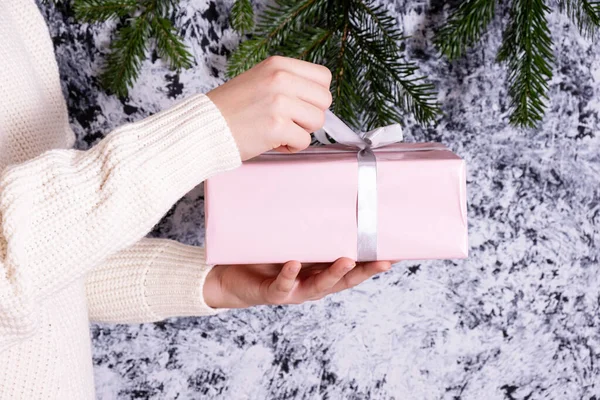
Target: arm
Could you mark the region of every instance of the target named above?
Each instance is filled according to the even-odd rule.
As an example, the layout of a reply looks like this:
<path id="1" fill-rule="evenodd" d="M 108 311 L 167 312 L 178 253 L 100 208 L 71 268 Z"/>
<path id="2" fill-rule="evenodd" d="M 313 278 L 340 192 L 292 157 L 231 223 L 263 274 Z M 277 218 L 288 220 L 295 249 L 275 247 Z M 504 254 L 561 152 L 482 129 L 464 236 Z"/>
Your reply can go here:
<path id="1" fill-rule="evenodd" d="M 29 336 L 36 328 L 38 304 L 46 298 L 87 273 L 110 256 L 137 243 L 182 196 L 203 180 L 216 173 L 236 167 L 244 160 L 274 148 L 289 152 L 304 148 L 311 142 L 309 133 L 322 126 L 325 110 L 332 103 L 328 88 L 332 76 L 326 68 L 302 61 L 275 57 L 265 61 L 209 93 L 192 97 L 173 108 L 136 123 L 126 125 L 114 131 L 89 151 L 53 150 L 22 164 L 7 167 L 0 176 L 0 351 Z"/>
<path id="2" fill-rule="evenodd" d="M 159 220 L 177 200 L 203 180 L 216 173 L 236 167 L 241 162 L 238 149 L 226 123 L 216 106 L 205 95 L 197 95 L 168 110 L 138 122 L 124 126 L 112 132 L 90 151 L 53 150 L 22 164 L 7 167 L 0 176 L 0 351 L 32 333 L 36 327 L 36 310 L 42 300 L 79 278 L 110 255 L 128 247 L 142 238 Z"/>
<path id="3" fill-rule="evenodd" d="M 172 316 L 211 314 L 218 311 L 205 305 L 211 304 L 220 309 L 225 306 L 218 302 L 223 298 L 231 299 L 237 296 L 222 293 L 220 286 L 220 274 L 215 274 L 215 269 L 205 266 L 202 249 L 181 245 L 175 242 L 143 239 L 139 242 L 115 254 L 94 268 L 87 278 L 87 293 L 90 316 L 93 320 L 109 322 L 131 322 L 152 321 Z M 297 60 L 274 57 L 269 59 L 212 91 L 208 95 L 225 117 L 234 133 L 243 159 L 247 159 L 273 148 L 286 152 L 304 148 L 311 142 L 309 133 L 321 127 L 324 116 L 323 112 L 331 103 L 331 96 L 328 89 L 331 76 L 326 68 Z M 168 281 L 168 285 L 159 284 Z"/>
<path id="4" fill-rule="evenodd" d="M 86 288 L 89 314 L 92 321 L 117 323 L 129 323 L 150 322 L 177 316 L 196 316 L 213 314 L 219 311 L 210 307 L 205 303 L 203 291 L 205 280 L 212 267 L 205 264 L 204 248 L 185 245 L 172 240 L 143 238 L 132 246 L 108 257 L 100 266 L 93 269 L 86 277 Z"/>
<path id="5" fill-rule="evenodd" d="M 390 269 L 390 262 L 361 263 L 355 268 L 353 260 L 341 259 L 330 265 L 308 265 L 300 271 L 299 263 L 291 262 L 284 265 L 206 266 L 203 248 L 184 245 L 170 240 L 144 238 L 133 245 L 110 256 L 88 274 L 86 284 L 88 306 L 90 318 L 95 321 L 125 323 L 155 321 L 174 316 L 195 316 L 211 314 L 227 308 L 238 308 L 261 304 L 286 304 L 318 299 L 328 294 L 355 286 L 375 274 Z M 253 86 L 259 90 L 250 92 L 234 84 L 241 76 L 209 94 L 226 116 L 234 128 L 239 124 L 247 126 L 253 115 L 259 115 L 274 104 L 260 104 L 261 100 L 273 98 L 273 94 L 259 92 L 268 85 L 254 82 Z M 245 141 L 242 136 L 242 150 L 249 157 L 270 147 L 277 147 L 281 142 L 261 143 L 260 137 Z M 306 108 L 298 104 L 294 107 L 285 107 L 286 110 Z M 237 104 L 234 108 L 229 107 L 228 101 L 233 99 Z M 229 87 L 231 91 L 225 96 L 222 91 Z M 309 137 L 304 133 L 298 133 L 298 138 Z M 268 119 L 257 127 L 268 126 Z M 295 128 L 291 126 L 283 131 L 288 133 Z M 243 101 L 248 94 L 256 96 Z M 309 81 L 299 86 L 311 86 Z M 277 112 L 272 116 L 281 117 L 281 113 Z M 292 75 L 286 82 L 295 80 Z M 252 75 L 246 75 L 247 79 L 252 80 Z M 326 108 L 329 103 L 325 100 L 323 104 Z M 319 71 L 312 71 L 314 76 Z"/>
<path id="6" fill-rule="evenodd" d="M 152 322 L 171 317 L 208 315 L 233 308 L 242 308 L 262 304 L 298 304 L 306 301 L 317 300 L 329 294 L 353 287 L 380 272 L 387 271 L 391 266 L 389 262 L 360 263 L 356 268 L 353 260 L 342 258 L 331 265 L 322 264 L 307 265 L 301 270 L 298 262 L 290 262 L 282 266 L 277 265 L 209 266 L 205 265 L 204 248 L 184 245 L 172 240 L 144 238 L 129 248 L 109 256 L 101 266 L 93 269 L 87 276 L 86 286 L 89 316 L 92 321 L 114 323 L 131 323 Z M 206 304 L 210 301 L 219 309 L 215 309 Z"/>

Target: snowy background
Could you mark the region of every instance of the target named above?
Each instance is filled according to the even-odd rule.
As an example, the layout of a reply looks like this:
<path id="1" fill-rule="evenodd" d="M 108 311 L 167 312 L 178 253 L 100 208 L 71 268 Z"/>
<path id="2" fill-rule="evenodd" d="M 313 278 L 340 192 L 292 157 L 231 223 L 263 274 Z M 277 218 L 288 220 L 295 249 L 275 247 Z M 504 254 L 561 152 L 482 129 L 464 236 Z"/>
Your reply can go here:
<path id="1" fill-rule="evenodd" d="M 565 17 L 553 13 L 550 18 L 557 60 L 546 118 L 537 130 L 519 130 L 508 125 L 508 102 L 504 68 L 493 63 L 505 22 L 502 9 L 482 44 L 475 46 L 463 60 L 451 64 L 437 55 L 431 44 L 433 31 L 445 13 L 443 1 L 385 1 L 411 38 L 408 53 L 437 86 L 445 115 L 436 127 L 424 128 L 407 121 L 406 137 L 410 141 L 441 141 L 467 160 L 468 172 L 470 258 L 464 261 L 406 262 L 355 289 L 314 303 L 287 307 L 258 307 L 205 318 L 188 318 L 143 325 L 93 325 L 95 381 L 99 399 L 436 399 L 469 400 L 600 399 L 600 128 L 600 44 L 582 38 Z M 88 149 L 115 127 L 159 111 L 194 93 L 205 92 L 223 82 L 227 57 L 240 40 L 227 23 L 232 1 L 181 0 L 176 19 L 197 62 L 193 68 L 175 75 L 154 54 L 144 63 L 142 75 L 126 102 L 104 93 L 96 83 L 116 22 L 93 26 L 77 24 L 68 5 L 40 4 L 52 34 L 79 149 Z M 181 200 L 151 234 L 195 245 L 203 244 L 203 199 L 200 187 Z"/>

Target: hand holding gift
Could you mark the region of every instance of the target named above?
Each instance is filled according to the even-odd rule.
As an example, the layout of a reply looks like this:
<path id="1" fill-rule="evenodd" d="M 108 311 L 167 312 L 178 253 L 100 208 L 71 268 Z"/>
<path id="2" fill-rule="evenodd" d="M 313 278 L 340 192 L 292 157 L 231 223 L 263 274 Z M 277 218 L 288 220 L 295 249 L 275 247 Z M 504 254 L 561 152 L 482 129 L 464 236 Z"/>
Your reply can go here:
<path id="1" fill-rule="evenodd" d="M 217 265 L 211 271 L 204 286 L 204 299 L 209 306 L 216 308 L 243 308 L 255 305 L 268 304 L 296 304 L 320 299 L 327 295 L 354 287 L 378 273 L 389 270 L 391 263 L 383 261 L 357 264 L 349 258 L 341 258 L 330 264 L 306 264 L 302 265 L 296 261 L 287 262 L 282 266 L 278 264 L 230 265 Z"/>
<path id="2" fill-rule="evenodd" d="M 331 104 L 332 98 L 329 90 L 331 79 L 331 73 L 326 67 L 291 58 L 271 57 L 249 70 L 208 93 L 208 97 L 217 105 L 227 122 L 238 145 L 242 160 L 247 160 L 273 149 L 285 152 L 294 152 L 305 149 L 311 142 L 310 134 L 323 126 L 324 120 L 324 112 Z"/>
<path id="3" fill-rule="evenodd" d="M 397 144 L 402 138 L 402 127 L 394 125 L 363 133 L 354 132 L 327 110 L 331 102 L 329 87 L 331 76 L 325 68 L 300 61 L 276 57 L 265 61 L 209 94 L 227 120 L 245 162 L 240 168 L 211 178 L 206 183 L 206 247 L 208 264 L 217 264 L 206 279 L 205 296 L 211 306 L 231 308 L 259 304 L 295 303 L 316 299 L 354 285 L 390 267 L 388 260 L 442 258 L 465 258 L 467 253 L 465 162 L 441 144 Z M 328 145 L 292 154 L 306 148 L 314 131 L 317 138 Z M 339 143 L 332 145 L 320 127 Z M 300 262 L 314 263 L 301 268 Z M 355 269 L 353 260 L 362 261 Z"/>
<path id="4" fill-rule="evenodd" d="M 310 143 L 310 134 L 322 127 L 325 121 L 325 112 L 331 104 L 330 83 L 332 73 L 325 67 L 289 58 L 272 57 L 207 94 L 226 118 L 244 161 L 273 149 L 283 153 L 292 153 L 305 149 Z M 261 304 L 295 304 L 319 299 L 326 295 L 355 286 L 377 273 L 388 270 L 392 264 L 384 261 L 356 264 L 351 258 L 341 258 L 330 264 L 326 263 L 301 265 L 298 261 L 290 261 L 284 264 L 218 265 L 211 270 L 204 285 L 204 298 L 208 305 L 217 308 L 238 308 Z"/>

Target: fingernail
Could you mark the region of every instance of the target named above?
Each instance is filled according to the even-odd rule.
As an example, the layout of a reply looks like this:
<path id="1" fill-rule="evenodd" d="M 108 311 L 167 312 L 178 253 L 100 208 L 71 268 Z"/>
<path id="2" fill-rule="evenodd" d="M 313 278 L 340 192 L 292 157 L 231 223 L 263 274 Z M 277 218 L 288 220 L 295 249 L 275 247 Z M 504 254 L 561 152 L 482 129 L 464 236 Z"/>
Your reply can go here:
<path id="1" fill-rule="evenodd" d="M 348 264 L 345 268 L 346 270 L 350 270 L 354 268 L 356 265 L 356 263 L 350 263 L 352 264 Z"/>

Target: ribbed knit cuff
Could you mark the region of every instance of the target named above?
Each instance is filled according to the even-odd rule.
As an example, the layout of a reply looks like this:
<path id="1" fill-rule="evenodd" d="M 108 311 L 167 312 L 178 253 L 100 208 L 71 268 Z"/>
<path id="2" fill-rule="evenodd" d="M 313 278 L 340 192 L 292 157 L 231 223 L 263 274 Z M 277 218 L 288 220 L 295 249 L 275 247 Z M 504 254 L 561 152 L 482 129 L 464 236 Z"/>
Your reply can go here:
<path id="1" fill-rule="evenodd" d="M 204 300 L 203 293 L 205 280 L 212 267 L 205 264 L 204 248 L 184 245 L 174 241 L 164 242 L 161 253 L 147 270 L 144 283 L 146 302 L 151 312 L 162 319 L 177 316 L 195 316 L 216 314 L 227 309 L 215 309 L 207 305 Z"/>
<path id="2" fill-rule="evenodd" d="M 86 293 L 90 320 L 95 322 L 134 323 L 158 321 L 170 317 L 210 315 L 227 310 L 210 308 L 205 302 L 203 294 L 205 279 L 213 267 L 205 265 L 204 248 L 185 245 L 168 239 L 144 238 L 135 244 L 112 255 L 90 272 L 86 278 Z"/>

